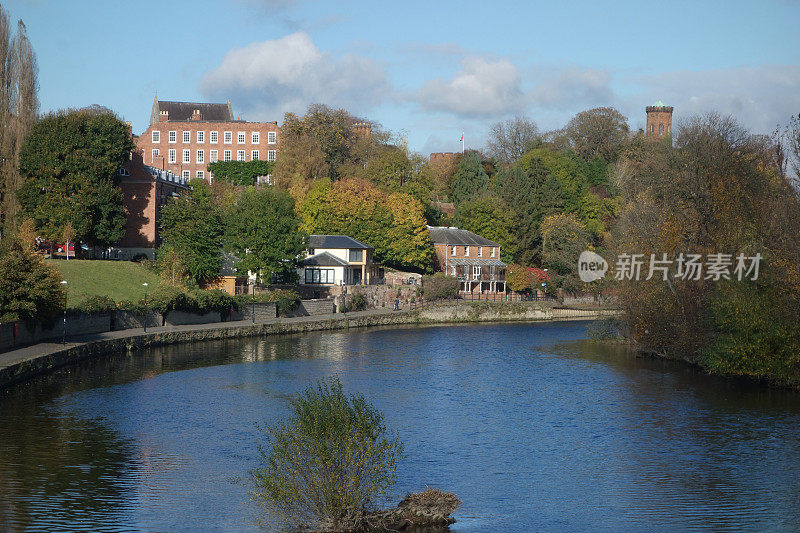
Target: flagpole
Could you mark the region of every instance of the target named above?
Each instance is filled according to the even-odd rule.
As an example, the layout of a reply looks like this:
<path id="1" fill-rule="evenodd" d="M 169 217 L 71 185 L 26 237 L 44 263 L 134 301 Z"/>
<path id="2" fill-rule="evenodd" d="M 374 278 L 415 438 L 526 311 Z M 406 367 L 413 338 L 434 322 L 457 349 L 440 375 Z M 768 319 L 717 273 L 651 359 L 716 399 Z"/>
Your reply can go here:
<path id="1" fill-rule="evenodd" d="M 462 142 L 462 153 L 463 155 L 465 151 L 464 144 L 464 133 L 462 132 L 461 140 Z"/>

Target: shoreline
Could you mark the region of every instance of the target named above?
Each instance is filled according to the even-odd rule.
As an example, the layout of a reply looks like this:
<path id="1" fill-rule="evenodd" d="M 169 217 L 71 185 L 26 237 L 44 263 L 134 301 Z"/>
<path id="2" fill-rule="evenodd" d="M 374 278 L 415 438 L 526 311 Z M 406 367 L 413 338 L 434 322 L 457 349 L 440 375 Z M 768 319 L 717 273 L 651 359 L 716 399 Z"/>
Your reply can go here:
<path id="1" fill-rule="evenodd" d="M 475 323 L 486 322 L 539 322 L 573 320 L 591 320 L 616 315 L 618 311 L 605 309 L 587 310 L 559 308 L 535 302 L 521 304 L 513 303 L 462 302 L 457 304 L 449 303 L 411 310 L 393 311 L 381 309 L 330 315 L 273 319 L 254 323 L 245 321 L 149 328 L 146 334 L 141 328 L 89 335 L 69 340 L 64 346 L 60 343 L 41 343 L 0 354 L 0 391 L 62 367 L 95 357 L 149 347 L 212 340 L 268 336 L 377 326 Z"/>

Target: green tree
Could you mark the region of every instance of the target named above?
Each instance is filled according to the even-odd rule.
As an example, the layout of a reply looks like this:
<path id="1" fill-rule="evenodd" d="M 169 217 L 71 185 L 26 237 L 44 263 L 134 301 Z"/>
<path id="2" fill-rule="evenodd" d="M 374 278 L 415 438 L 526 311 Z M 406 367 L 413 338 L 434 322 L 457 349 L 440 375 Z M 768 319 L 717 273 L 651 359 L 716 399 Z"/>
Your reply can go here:
<path id="1" fill-rule="evenodd" d="M 0 251 L 0 321 L 21 320 L 32 321 L 37 320 L 46 321 L 55 317 L 63 307 L 64 299 L 64 292 L 60 284 L 61 277 L 56 270 L 48 265 L 37 255 L 27 250 L 15 237 L 9 237 L 3 240 L 3 247 Z"/>
<path id="2" fill-rule="evenodd" d="M 286 421 L 266 429 L 267 447 L 259 447 L 262 465 L 250 471 L 251 497 L 267 511 L 269 516 L 277 519 L 290 527 L 337 531 L 349 529 L 353 520 L 367 511 L 367 507 L 395 483 L 397 465 L 403 455 L 403 447 L 398 438 L 386 428 L 383 415 L 362 396 L 345 394 L 337 377 L 322 380 L 290 401 L 291 415 Z"/>
<path id="3" fill-rule="evenodd" d="M 518 216 L 510 206 L 499 197 L 489 194 L 482 194 L 462 203 L 457 206 L 455 219 L 459 228 L 473 232 L 481 236 L 496 242 L 501 245 L 501 254 L 500 259 L 507 262 L 513 261 L 518 252 L 517 230 Z"/>
<path id="4" fill-rule="evenodd" d="M 250 188 L 244 190 L 226 216 L 225 247 L 237 257 L 236 270 L 241 273 L 255 272 L 268 279 L 272 273 L 284 271 L 294 266 L 298 257 L 306 248 L 307 237 L 300 229 L 300 219 L 294 209 L 294 200 L 287 192 L 269 188 Z"/>
<path id="5" fill-rule="evenodd" d="M 162 209 L 161 221 L 163 244 L 158 251 L 158 260 L 162 272 L 168 272 L 168 277 L 174 277 L 177 272 L 185 271 L 193 283 L 201 284 L 218 276 L 222 265 L 221 242 L 224 231 L 221 209 L 213 203 L 208 183 L 201 179 L 197 179 L 189 182 L 193 189 L 190 194 L 174 199 Z M 176 257 L 180 259 L 180 266 L 175 263 Z"/>
<path id="6" fill-rule="evenodd" d="M 586 161 L 599 157 L 609 163 L 616 161 L 628 137 L 629 129 L 626 118 L 616 109 L 609 107 L 600 107 L 579 113 L 569 121 L 565 129 L 565 134 L 571 146 L 578 155 Z"/>
<path id="7" fill-rule="evenodd" d="M 578 259 L 581 253 L 591 245 L 591 236 L 581 222 L 571 215 L 558 214 L 548 217 L 543 220 L 541 228 L 542 238 L 542 252 L 543 264 L 548 268 L 552 283 L 555 288 L 563 288 L 569 291 L 575 291 L 582 288 L 582 284 L 578 277 Z"/>
<path id="8" fill-rule="evenodd" d="M 109 110 L 100 106 L 73 111 L 62 111 L 46 115 L 34 125 L 23 146 L 20 155 L 20 172 L 25 180 L 18 194 L 24 216 L 32 219 L 41 235 L 55 241 L 68 222 L 76 229 L 78 238 L 92 245 L 108 245 L 122 238 L 125 219 L 121 193 L 118 186 L 119 170 L 129 158 L 133 145 L 128 127 Z"/>
<path id="9" fill-rule="evenodd" d="M 209 164 L 207 170 L 213 174 L 215 182 L 220 181 L 242 186 L 250 186 L 255 185 L 258 177 L 270 175 L 272 172 L 274 164 L 270 162 L 261 160 L 255 160 L 251 161 L 217 161 Z"/>
<path id="10" fill-rule="evenodd" d="M 458 165 L 458 169 L 453 177 L 452 186 L 452 194 L 454 203 L 458 204 L 467 200 L 476 194 L 483 192 L 488 189 L 489 177 L 485 171 L 478 154 L 474 153 L 468 153 L 461 157 Z"/>

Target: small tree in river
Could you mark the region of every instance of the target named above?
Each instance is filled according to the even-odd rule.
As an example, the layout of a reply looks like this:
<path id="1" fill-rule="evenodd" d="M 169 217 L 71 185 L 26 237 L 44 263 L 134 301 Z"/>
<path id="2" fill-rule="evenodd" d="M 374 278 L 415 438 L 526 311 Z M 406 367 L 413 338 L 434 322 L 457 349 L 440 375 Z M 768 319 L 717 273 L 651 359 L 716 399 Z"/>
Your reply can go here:
<path id="1" fill-rule="evenodd" d="M 361 395 L 346 395 L 336 377 L 322 380 L 291 400 L 291 417 L 284 422 L 266 429 L 269 448 L 259 447 L 262 465 L 248 473 L 252 486 L 251 497 L 273 517 L 289 526 L 312 527 L 316 530 L 343 530 L 358 522 L 378 496 L 384 494 L 395 482 L 397 464 L 403 453 L 403 447 L 398 438 L 387 430 L 382 414 Z"/>

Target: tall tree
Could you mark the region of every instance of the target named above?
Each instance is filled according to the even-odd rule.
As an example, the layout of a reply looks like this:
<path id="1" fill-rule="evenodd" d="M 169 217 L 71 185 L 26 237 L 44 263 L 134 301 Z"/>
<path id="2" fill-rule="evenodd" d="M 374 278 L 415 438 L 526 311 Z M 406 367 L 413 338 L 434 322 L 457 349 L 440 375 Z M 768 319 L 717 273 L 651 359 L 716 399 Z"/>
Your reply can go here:
<path id="1" fill-rule="evenodd" d="M 586 161 L 598 156 L 608 163 L 615 162 L 627 138 L 629 130 L 626 117 L 617 110 L 610 107 L 601 107 L 581 112 L 571 119 L 567 125 L 564 132 L 575 152 Z"/>
<path id="2" fill-rule="evenodd" d="M 480 156 L 476 153 L 469 153 L 462 156 L 458 164 L 458 169 L 453 177 L 452 186 L 452 194 L 454 203 L 458 204 L 468 200 L 476 194 L 486 191 L 489 183 L 489 177 L 481 163 Z"/>
<path id="3" fill-rule="evenodd" d="M 519 217 L 509 205 L 500 198 L 489 193 L 478 195 L 458 205 L 456 210 L 455 219 L 459 228 L 470 231 L 496 242 L 501 245 L 501 254 L 500 259 L 507 262 L 512 262 L 518 253 L 517 226 Z"/>
<path id="4" fill-rule="evenodd" d="M 493 124 L 490 129 L 487 145 L 489 154 L 506 165 L 511 165 L 526 152 L 541 142 L 541 136 L 535 122 L 522 115 L 515 118 Z"/>
<path id="5" fill-rule="evenodd" d="M 64 293 L 60 283 L 61 277 L 56 270 L 44 262 L 41 257 L 25 246 L 14 236 L 4 239 L 0 253 L 0 321 L 15 320 L 47 320 L 55 317 L 64 304 Z"/>
<path id="6" fill-rule="evenodd" d="M 27 36 L 26 27 L 22 21 L 18 22 L 16 34 L 12 35 L 7 12 L 0 5 L 0 237 L 14 232 L 19 222 L 19 213 L 20 207 L 16 194 L 17 189 L 22 185 L 22 180 L 18 171 L 20 150 L 25 139 L 38 115 L 37 82 L 37 69 L 36 58 Z"/>

